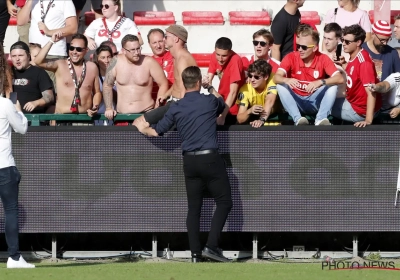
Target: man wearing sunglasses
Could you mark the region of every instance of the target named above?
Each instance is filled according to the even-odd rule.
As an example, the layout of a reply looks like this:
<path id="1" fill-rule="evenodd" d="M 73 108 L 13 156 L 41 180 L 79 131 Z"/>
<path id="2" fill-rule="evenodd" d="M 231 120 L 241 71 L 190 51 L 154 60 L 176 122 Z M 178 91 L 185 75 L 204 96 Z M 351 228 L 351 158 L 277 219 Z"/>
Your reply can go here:
<path id="1" fill-rule="evenodd" d="M 350 57 L 349 61 L 346 67 L 347 80 L 346 97 L 336 99 L 332 111 L 332 115 L 340 119 L 347 121 L 354 122 L 354 126 L 359 127 L 364 127 L 371 124 L 374 117 L 374 113 L 378 112 L 381 107 L 381 95 L 370 91 L 369 85 L 379 82 L 374 65 L 370 56 L 366 50 L 362 49 L 362 45 L 366 37 L 364 29 L 360 25 L 356 24 L 343 28 L 343 37 L 342 39 L 344 52 L 348 53 Z"/>
<path id="2" fill-rule="evenodd" d="M 57 99 L 55 109 L 55 113 L 59 114 L 78 113 L 86 113 L 91 116 L 96 113 L 101 102 L 102 96 L 98 78 L 99 74 L 97 66 L 92 62 L 85 62 L 84 57 L 88 50 L 88 42 L 86 37 L 82 34 L 77 34 L 73 35 L 69 49 L 69 55 L 68 59 L 50 60 L 45 59 L 47 54 L 53 45 L 62 39 L 63 34 L 60 32 L 53 34 L 51 39 L 39 52 L 35 59 L 36 65 L 44 69 L 55 73 L 56 79 Z"/>
<path id="3" fill-rule="evenodd" d="M 265 29 L 261 29 L 254 33 L 252 42 L 254 47 L 254 54 L 249 57 L 242 57 L 243 66 L 246 71 L 250 64 L 257 60 L 264 60 L 268 62 L 272 67 L 272 73 L 276 73 L 280 63 L 281 62 L 269 56 L 270 47 L 274 44 L 274 39 L 270 31 Z"/>
<path id="4" fill-rule="evenodd" d="M 248 67 L 248 79 L 250 82 L 241 87 L 238 94 L 237 103 L 239 106 L 239 110 L 237 116 L 238 123 L 241 124 L 250 122 L 253 127 L 257 128 L 263 125 L 271 114 L 274 109 L 277 110 L 274 107 L 277 95 L 276 85 L 273 81 L 272 66 L 264 60 L 257 60 Z"/>
<path id="5" fill-rule="evenodd" d="M 372 29 L 372 35 L 370 39 L 364 43 L 363 42 L 362 48 L 366 50 L 370 55 L 375 65 L 376 71 L 377 71 L 378 79 L 382 81 L 386 79 L 391 74 L 396 72 L 400 72 L 400 59 L 397 51 L 393 48 L 388 45 L 388 44 L 391 39 L 392 31 L 390 25 L 387 21 L 379 20 L 373 24 Z"/>
<path id="6" fill-rule="evenodd" d="M 337 92 L 337 85 L 343 83 L 344 79 L 330 58 L 326 55 L 322 54 L 318 51 L 319 39 L 319 35 L 317 31 L 307 28 L 300 33 L 297 42 L 297 51 L 289 54 L 283 59 L 277 72 L 274 77 L 274 80 L 277 85 L 278 92 L 282 104 L 291 117 L 296 125 L 305 125 L 309 124 L 308 120 L 300 114 L 316 114 L 315 125 L 330 125 L 328 116 L 335 101 Z"/>
<path id="7" fill-rule="evenodd" d="M 117 113 L 126 114 L 132 114 L 143 113 L 154 108 L 155 103 L 152 97 L 152 93 L 153 81 L 159 85 L 159 95 L 164 94 L 168 89 L 168 82 L 160 65 L 152 58 L 141 53 L 141 45 L 138 37 L 134 35 L 126 35 L 121 42 L 122 47 L 121 54 L 114 56 L 107 69 L 106 76 L 103 85 L 103 95 L 106 108 L 105 115 L 108 119 L 112 120 Z M 113 109 L 113 89 L 115 83 L 117 90 L 117 108 Z M 130 125 L 126 122 L 114 122 L 115 125 Z"/>

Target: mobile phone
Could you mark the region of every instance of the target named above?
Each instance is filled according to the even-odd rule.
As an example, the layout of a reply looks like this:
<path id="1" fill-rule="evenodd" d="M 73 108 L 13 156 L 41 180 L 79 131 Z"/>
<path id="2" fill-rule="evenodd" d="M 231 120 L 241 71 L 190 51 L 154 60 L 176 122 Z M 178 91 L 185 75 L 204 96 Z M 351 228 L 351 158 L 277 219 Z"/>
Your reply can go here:
<path id="1" fill-rule="evenodd" d="M 10 95 L 10 99 L 14 105 L 15 104 L 17 103 L 17 92 L 11 92 Z"/>
<path id="2" fill-rule="evenodd" d="M 341 56 L 342 48 L 342 44 L 338 44 L 336 50 L 336 60 L 339 61 L 339 57 Z"/>

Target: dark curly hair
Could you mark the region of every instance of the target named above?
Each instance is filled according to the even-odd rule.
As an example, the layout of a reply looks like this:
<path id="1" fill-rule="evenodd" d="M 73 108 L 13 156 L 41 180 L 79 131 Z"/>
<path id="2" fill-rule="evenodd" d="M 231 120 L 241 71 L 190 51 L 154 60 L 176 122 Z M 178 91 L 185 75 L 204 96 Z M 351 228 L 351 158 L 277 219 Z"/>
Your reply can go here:
<path id="1" fill-rule="evenodd" d="M 262 75 L 263 77 L 270 76 L 272 70 L 272 66 L 266 61 L 262 59 L 261 59 L 253 62 L 248 68 L 248 73 L 254 73 Z"/>
<path id="2" fill-rule="evenodd" d="M 354 24 L 354 25 L 347 26 L 343 28 L 343 36 L 347 35 L 349 34 L 354 35 L 354 41 L 356 42 L 360 40 L 362 44 L 365 41 L 366 37 L 366 33 L 363 28 L 359 25 L 358 24 Z"/>
<path id="3" fill-rule="evenodd" d="M 8 65 L 6 57 L 4 51 L 3 45 L 0 42 L 0 93 L 5 94 L 6 92 L 11 86 L 9 83 L 12 77 L 12 76 L 9 65 Z"/>

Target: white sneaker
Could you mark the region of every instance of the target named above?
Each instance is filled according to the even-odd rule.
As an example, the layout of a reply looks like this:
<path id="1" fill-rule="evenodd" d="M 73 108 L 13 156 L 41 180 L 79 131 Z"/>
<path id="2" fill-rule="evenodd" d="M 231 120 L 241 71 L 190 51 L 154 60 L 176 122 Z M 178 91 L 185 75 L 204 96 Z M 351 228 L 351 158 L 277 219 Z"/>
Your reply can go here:
<path id="1" fill-rule="evenodd" d="M 307 125 L 309 124 L 308 120 L 304 117 L 302 117 L 296 122 L 296 126 L 301 125 Z"/>
<path id="2" fill-rule="evenodd" d="M 331 125 L 330 121 L 326 118 L 323 119 L 319 121 L 315 122 L 315 126 L 326 125 Z"/>
<path id="3" fill-rule="evenodd" d="M 10 256 L 8 259 L 7 264 L 7 268 L 35 268 L 35 265 L 31 264 L 26 262 L 22 256 L 23 255 L 21 255 L 18 261 L 13 260 Z"/>

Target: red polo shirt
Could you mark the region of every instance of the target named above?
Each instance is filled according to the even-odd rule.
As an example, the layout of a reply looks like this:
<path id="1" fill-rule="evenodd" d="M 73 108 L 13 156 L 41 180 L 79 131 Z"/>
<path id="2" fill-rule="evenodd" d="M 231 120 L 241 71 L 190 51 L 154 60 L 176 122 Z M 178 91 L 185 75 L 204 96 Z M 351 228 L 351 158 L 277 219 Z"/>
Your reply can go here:
<path id="1" fill-rule="evenodd" d="M 168 81 L 169 87 L 171 87 L 174 82 L 174 63 L 173 58 L 170 52 L 168 51 L 164 53 L 164 55 L 157 57 L 153 56 L 153 57 L 159 64 L 161 66 Z M 153 99 L 156 99 L 159 88 L 157 84 L 157 83 L 153 82 L 152 95 Z"/>
<path id="2" fill-rule="evenodd" d="M 300 53 L 297 51 L 289 54 L 285 56 L 280 65 L 279 69 L 284 71 L 286 77 L 290 78 L 294 78 L 298 80 L 300 84 L 300 87 L 294 87 L 293 90 L 296 94 L 303 96 L 307 96 L 313 93 L 308 93 L 305 89 L 309 83 L 318 80 L 325 78 L 328 76 L 332 77 L 335 73 L 339 73 L 338 69 L 333 62 L 328 56 L 317 51 L 311 64 L 309 67 L 306 67 L 303 61 L 300 57 Z"/>

